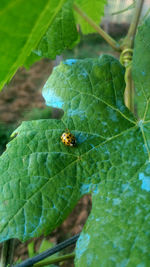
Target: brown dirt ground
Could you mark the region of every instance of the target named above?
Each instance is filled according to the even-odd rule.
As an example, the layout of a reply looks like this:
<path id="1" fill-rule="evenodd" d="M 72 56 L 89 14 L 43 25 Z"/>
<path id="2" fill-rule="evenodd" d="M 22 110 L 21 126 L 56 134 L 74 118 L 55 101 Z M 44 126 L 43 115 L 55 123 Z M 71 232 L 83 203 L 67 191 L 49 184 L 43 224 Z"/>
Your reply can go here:
<path id="1" fill-rule="evenodd" d="M 40 108 L 45 107 L 44 100 L 42 97 L 41 93 L 41 89 L 51 72 L 53 67 L 53 63 L 49 60 L 40 60 L 42 61 L 36 63 L 32 66 L 30 70 L 27 71 L 26 69 L 22 68 L 20 68 L 8 86 L 6 86 L 0 94 L 0 120 L 7 123 L 13 123 L 20 119 L 20 117 L 23 111 L 30 109 L 34 107 Z"/>

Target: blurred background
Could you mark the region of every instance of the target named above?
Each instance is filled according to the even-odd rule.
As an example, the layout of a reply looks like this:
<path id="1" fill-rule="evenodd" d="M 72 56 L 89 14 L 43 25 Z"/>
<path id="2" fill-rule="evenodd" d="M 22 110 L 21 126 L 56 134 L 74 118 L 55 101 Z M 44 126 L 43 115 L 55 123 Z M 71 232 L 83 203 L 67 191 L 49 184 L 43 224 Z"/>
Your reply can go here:
<path id="1" fill-rule="evenodd" d="M 43 118 L 48 119 L 59 118 L 62 113 L 57 109 L 45 106 L 44 99 L 42 98 L 41 91 L 44 84 L 51 73 L 54 66 L 58 65 L 60 61 L 70 58 L 78 58 L 82 59 L 88 57 L 97 57 L 103 54 L 110 54 L 118 58 L 119 54 L 113 51 L 111 47 L 97 34 L 92 34 L 84 36 L 81 34 L 81 41 L 74 49 L 65 51 L 53 61 L 49 59 L 44 59 L 36 63 L 28 70 L 24 68 L 20 68 L 12 80 L 0 93 L 0 155 L 5 149 L 7 144 L 10 140 L 10 135 L 15 128 L 24 120 L 43 119 Z M 111 0 L 105 9 L 105 15 L 102 21 L 101 26 L 114 38 L 118 40 L 124 37 L 128 30 L 133 13 L 135 1 L 131 0 Z M 51 243 L 48 244 L 55 244 L 64 240 L 81 231 L 82 228 L 90 212 L 91 206 L 91 201 L 90 196 L 84 196 L 64 223 L 45 239 Z M 17 240 L 14 259 L 15 261 L 22 260 L 31 256 L 31 250 L 37 252 L 43 240 L 43 237 L 39 238 L 35 238 L 23 244 Z M 142 17 L 147 13 L 150 5 L 150 0 L 145 0 L 145 1 L 142 13 Z M 72 261 L 67 262 L 54 266 L 74 266 Z M 65 253 L 73 250 L 72 248 L 68 248 Z"/>

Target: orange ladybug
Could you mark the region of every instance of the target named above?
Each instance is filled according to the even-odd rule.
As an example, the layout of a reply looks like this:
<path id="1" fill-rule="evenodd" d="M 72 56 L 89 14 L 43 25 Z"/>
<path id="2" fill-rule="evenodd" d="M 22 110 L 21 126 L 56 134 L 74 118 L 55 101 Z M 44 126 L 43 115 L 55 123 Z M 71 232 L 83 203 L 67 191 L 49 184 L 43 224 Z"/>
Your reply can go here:
<path id="1" fill-rule="evenodd" d="M 65 131 L 61 136 L 61 139 L 63 143 L 67 146 L 74 146 L 72 147 L 76 146 L 76 141 L 75 136 L 71 133 L 70 133 L 69 129 L 66 133 Z"/>

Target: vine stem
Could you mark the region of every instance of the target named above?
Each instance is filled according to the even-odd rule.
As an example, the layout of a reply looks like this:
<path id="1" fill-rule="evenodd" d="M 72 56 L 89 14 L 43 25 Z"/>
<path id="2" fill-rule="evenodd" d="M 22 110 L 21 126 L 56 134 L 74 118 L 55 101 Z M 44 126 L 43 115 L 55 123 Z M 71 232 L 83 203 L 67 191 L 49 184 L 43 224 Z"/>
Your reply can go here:
<path id="1" fill-rule="evenodd" d="M 122 52 L 122 56 L 124 54 L 124 65 L 126 69 L 125 74 L 125 79 L 126 85 L 124 99 L 126 106 L 134 113 L 135 113 L 134 106 L 134 85 L 132 77 L 132 65 L 131 67 L 132 59 L 132 53 L 131 51 L 134 45 L 134 41 L 137 28 L 142 9 L 144 2 L 144 0 L 137 0 L 136 3 L 134 13 L 132 19 L 127 35 L 124 39 L 120 46 L 123 52 Z M 125 60 L 127 58 L 131 58 L 129 61 L 129 62 Z M 124 53 L 126 50 L 127 52 L 128 53 Z"/>
<path id="2" fill-rule="evenodd" d="M 127 47 L 128 48 L 133 48 L 134 42 L 134 40 L 138 24 L 144 2 L 144 0 L 137 0 L 136 3 L 134 13 L 132 19 L 127 35 L 124 39 L 120 47 L 121 47 L 121 50 L 123 50 Z"/>
<path id="3" fill-rule="evenodd" d="M 13 261 L 14 250 L 15 246 L 15 239 L 12 239 L 8 240 L 4 242 L 3 241 L 1 255 L 0 263 L 0 267 L 5 267 L 9 265 L 12 265 Z"/>
<path id="4" fill-rule="evenodd" d="M 103 38 L 113 49 L 119 52 L 120 51 L 121 51 L 119 43 L 118 43 L 109 35 L 100 27 L 85 13 L 75 4 L 74 5 L 74 9 L 84 20 L 88 22 L 88 24 L 92 26 Z"/>
<path id="5" fill-rule="evenodd" d="M 74 8 L 77 13 L 90 25 L 99 33 L 112 48 L 119 52 L 120 52 L 124 53 L 124 63 L 125 69 L 126 67 L 125 78 L 126 85 L 125 92 L 125 103 L 128 108 L 134 113 L 134 87 L 132 77 L 132 71 L 131 64 L 127 64 L 132 62 L 132 57 L 131 48 L 132 50 L 134 44 L 134 40 L 142 9 L 144 1 L 145 0 L 137 0 L 136 3 L 134 12 L 130 26 L 127 35 L 119 45 L 113 38 L 112 38 L 102 29 L 75 4 L 74 3 Z M 130 62 L 126 59 L 129 59 L 130 57 Z M 124 51 L 126 50 L 127 51 L 125 54 Z"/>
<path id="6" fill-rule="evenodd" d="M 35 267 L 39 267 L 46 266 L 52 264 L 53 264 L 64 261 L 72 259 L 74 259 L 75 255 L 75 253 L 69 253 L 71 254 L 67 254 L 56 258 L 54 258 L 48 261 L 43 261 L 45 262 L 38 263 L 32 266 Z"/>

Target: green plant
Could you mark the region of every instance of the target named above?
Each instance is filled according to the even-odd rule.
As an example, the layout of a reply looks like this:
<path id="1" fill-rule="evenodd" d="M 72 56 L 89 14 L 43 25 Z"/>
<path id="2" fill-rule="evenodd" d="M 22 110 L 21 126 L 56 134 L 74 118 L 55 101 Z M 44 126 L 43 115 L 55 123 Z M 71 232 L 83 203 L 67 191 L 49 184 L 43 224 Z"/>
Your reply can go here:
<path id="1" fill-rule="evenodd" d="M 31 120 L 46 119 L 50 119 L 52 114 L 52 109 L 53 108 L 47 107 L 43 109 L 41 108 L 32 108 L 31 110 L 27 111 L 26 110 L 23 114 L 23 120 Z"/>
<path id="2" fill-rule="evenodd" d="M 34 241 L 31 241 L 28 245 L 28 251 L 29 257 L 32 257 L 39 253 L 41 253 L 46 250 L 53 247 L 55 245 L 49 241 L 45 239 L 43 239 L 37 252 L 35 254 L 34 245 Z M 54 260 L 55 258 L 55 256 L 51 256 L 50 259 L 48 257 L 47 259 L 40 262 L 41 265 L 42 263 L 43 267 L 45 262 L 47 263 L 48 260 Z M 57 266 L 53 264 L 49 264 L 48 267 L 57 267 Z M 57 256 L 58 258 L 58 255 Z"/>
<path id="3" fill-rule="evenodd" d="M 38 1 L 33 10 L 34 0 L 28 1 L 22 0 L 1 2 L 0 7 L 2 7 L 0 31 L 4 41 L 0 46 L 0 54 L 2 54 L 0 78 L 1 87 L 11 78 L 19 66 L 25 63 L 29 65 L 43 56 L 54 58 L 66 48 L 75 46 L 79 40 L 76 24 L 80 24 L 81 29 L 84 34 L 96 31 L 117 51 L 121 54 L 121 65 L 118 60 L 108 55 L 104 55 L 98 58 L 79 60 L 66 60 L 56 67 L 43 88 L 43 95 L 48 105 L 64 109 L 64 115 L 61 120 L 40 120 L 24 122 L 14 131 L 18 134 L 8 145 L 0 160 L 1 193 L 0 198 L 0 241 L 18 237 L 22 242 L 32 237 L 50 233 L 53 229 L 60 225 L 81 197 L 85 194 L 92 194 L 92 210 L 80 236 L 76 247 L 75 266 L 149 266 L 149 250 L 150 228 L 149 222 L 150 212 L 150 172 L 149 131 L 150 115 L 149 102 L 150 96 L 149 92 L 150 76 L 149 72 L 150 60 L 150 17 L 146 17 L 141 23 L 135 36 L 143 1 L 137 0 L 132 21 L 127 35 L 122 41 L 118 42 L 113 39 L 98 26 L 106 1 L 61 0 L 53 1 Z M 72 148 L 64 145 L 60 139 L 62 133 L 65 129 L 69 129 L 77 139 L 77 146 Z M 126 106 L 124 102 L 124 94 L 126 86 Z M 16 17 L 14 24 L 10 21 Z M 6 32 L 9 34 L 7 40 L 5 36 Z M 3 52 L 7 46 L 8 53 Z M 135 93 L 133 89 L 133 80 L 135 87 Z M 11 44 L 13 49 L 8 49 Z M 26 14 L 24 18 L 21 14 Z M 11 40 L 13 35 L 13 45 Z"/>
<path id="4" fill-rule="evenodd" d="M 0 153 L 1 155 L 6 148 L 6 144 L 10 141 L 10 136 L 12 132 L 12 131 L 16 128 L 11 125 L 8 125 L 2 122 L 0 122 Z"/>

